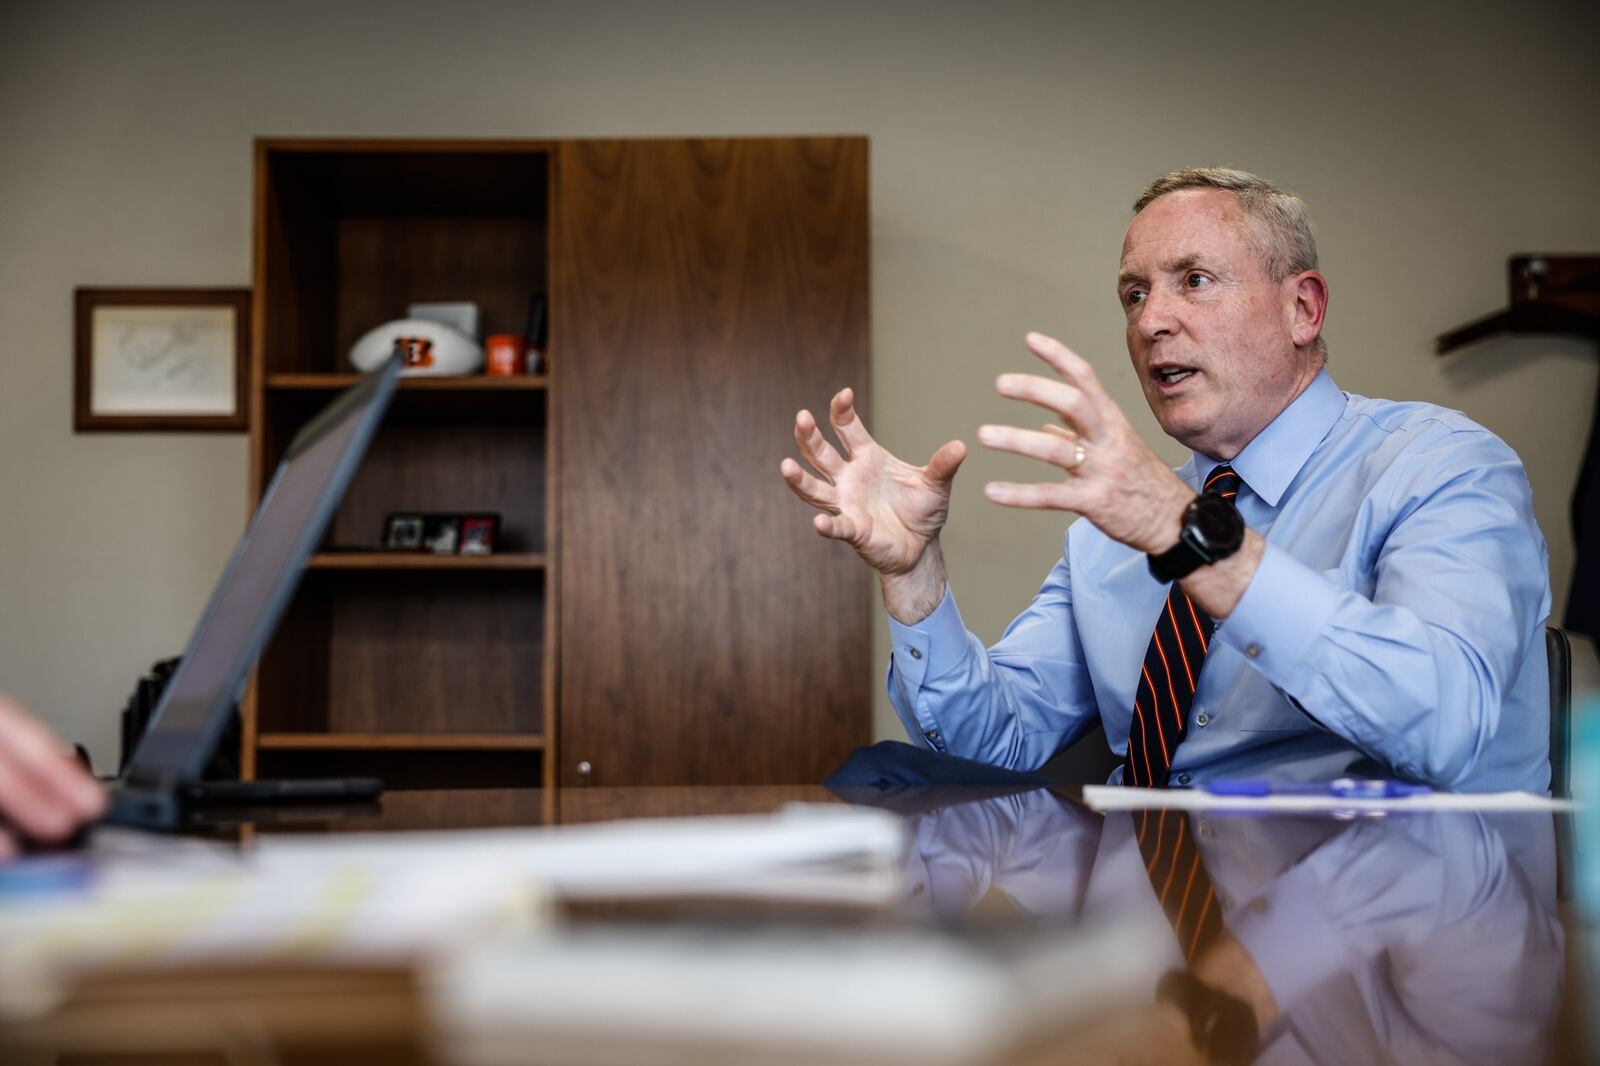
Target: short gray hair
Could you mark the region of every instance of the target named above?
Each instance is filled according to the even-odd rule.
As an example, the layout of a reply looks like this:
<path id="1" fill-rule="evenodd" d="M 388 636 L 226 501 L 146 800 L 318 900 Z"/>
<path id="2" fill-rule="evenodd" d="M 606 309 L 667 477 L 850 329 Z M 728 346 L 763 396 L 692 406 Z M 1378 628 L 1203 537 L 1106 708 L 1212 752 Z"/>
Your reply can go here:
<path id="1" fill-rule="evenodd" d="M 1194 189 L 1220 189 L 1234 193 L 1254 232 L 1252 241 L 1271 280 L 1281 281 L 1293 274 L 1318 268 L 1318 254 L 1309 211 L 1300 198 L 1253 174 L 1225 167 L 1185 167 L 1166 174 L 1152 182 L 1134 203 L 1133 210 L 1136 215 L 1157 198 L 1172 192 Z"/>
<path id="2" fill-rule="evenodd" d="M 1302 271 L 1318 269 L 1318 252 L 1310 214 L 1303 200 L 1254 174 L 1226 167 L 1184 167 L 1166 174 L 1152 182 L 1132 205 L 1135 216 L 1157 198 L 1173 192 L 1196 189 L 1218 189 L 1232 192 L 1250 223 L 1251 241 L 1269 278 L 1276 283 Z M 1319 335 L 1311 348 L 1324 363 L 1327 358 L 1326 340 Z"/>

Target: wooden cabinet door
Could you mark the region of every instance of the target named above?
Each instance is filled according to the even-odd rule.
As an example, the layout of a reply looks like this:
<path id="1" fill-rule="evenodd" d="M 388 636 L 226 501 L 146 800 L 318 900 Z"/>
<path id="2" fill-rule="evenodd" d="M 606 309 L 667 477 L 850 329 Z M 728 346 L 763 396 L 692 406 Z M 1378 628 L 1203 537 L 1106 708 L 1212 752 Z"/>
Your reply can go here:
<path id="1" fill-rule="evenodd" d="M 802 784 L 819 781 L 870 734 L 872 586 L 867 569 L 846 546 L 821 539 L 778 473 L 781 458 L 795 453 L 791 424 L 799 407 L 825 414 L 830 394 L 848 383 L 865 404 L 868 372 L 868 143 L 862 138 L 566 142 L 559 151 L 550 355 L 558 404 L 560 649 L 557 778 L 561 785 Z"/>

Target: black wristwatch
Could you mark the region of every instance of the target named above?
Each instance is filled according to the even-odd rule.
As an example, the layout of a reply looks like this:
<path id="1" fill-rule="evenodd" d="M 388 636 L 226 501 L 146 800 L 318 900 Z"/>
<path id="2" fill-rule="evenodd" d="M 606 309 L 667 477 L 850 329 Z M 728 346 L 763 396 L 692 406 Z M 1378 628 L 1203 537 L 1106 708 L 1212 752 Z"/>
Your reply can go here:
<path id="1" fill-rule="evenodd" d="M 1185 508 L 1183 525 L 1178 544 L 1164 553 L 1147 555 L 1150 572 L 1159 581 L 1165 583 L 1180 579 L 1202 566 L 1211 564 L 1234 554 L 1242 544 L 1246 526 L 1232 502 L 1217 495 L 1201 493 Z"/>
<path id="2" fill-rule="evenodd" d="M 1173 969 L 1165 974 L 1158 985 L 1157 998 L 1177 1006 L 1189 1019 L 1194 1046 L 1210 1061 L 1230 1066 L 1247 1066 L 1256 1059 L 1259 1049 L 1259 1029 L 1253 1010 L 1243 1000 L 1205 984 L 1186 971 Z"/>

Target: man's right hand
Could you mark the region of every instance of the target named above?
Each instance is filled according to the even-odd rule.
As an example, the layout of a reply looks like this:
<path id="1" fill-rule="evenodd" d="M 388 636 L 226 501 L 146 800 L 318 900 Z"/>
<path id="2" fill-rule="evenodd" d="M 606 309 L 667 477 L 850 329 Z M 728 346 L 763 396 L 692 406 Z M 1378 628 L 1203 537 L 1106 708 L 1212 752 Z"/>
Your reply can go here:
<path id="1" fill-rule="evenodd" d="M 961 440 L 948 441 L 921 467 L 911 466 L 885 450 L 869 434 L 854 409 L 852 389 L 837 392 L 830 404 L 830 421 L 845 453 L 829 444 L 808 409 L 797 413 L 794 436 L 811 473 L 790 457 L 782 460 L 782 476 L 796 494 L 822 512 L 813 518 L 814 529 L 825 537 L 846 541 L 880 574 L 887 608 L 900 621 L 910 623 L 927 616 L 943 598 L 946 578 L 937 536 L 947 518 L 952 480 L 967 452 Z"/>

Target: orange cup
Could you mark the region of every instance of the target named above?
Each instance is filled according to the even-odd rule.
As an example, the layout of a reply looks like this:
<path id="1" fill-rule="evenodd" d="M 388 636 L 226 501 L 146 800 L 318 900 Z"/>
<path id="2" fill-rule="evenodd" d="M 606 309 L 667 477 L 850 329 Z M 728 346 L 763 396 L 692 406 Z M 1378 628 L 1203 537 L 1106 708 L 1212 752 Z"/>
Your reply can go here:
<path id="1" fill-rule="evenodd" d="M 486 373 L 492 376 L 514 376 L 520 373 L 524 345 L 521 337 L 509 334 L 496 334 L 488 337 L 486 343 Z"/>

